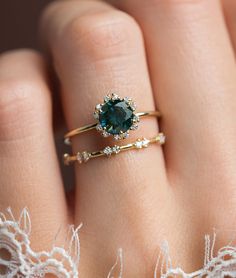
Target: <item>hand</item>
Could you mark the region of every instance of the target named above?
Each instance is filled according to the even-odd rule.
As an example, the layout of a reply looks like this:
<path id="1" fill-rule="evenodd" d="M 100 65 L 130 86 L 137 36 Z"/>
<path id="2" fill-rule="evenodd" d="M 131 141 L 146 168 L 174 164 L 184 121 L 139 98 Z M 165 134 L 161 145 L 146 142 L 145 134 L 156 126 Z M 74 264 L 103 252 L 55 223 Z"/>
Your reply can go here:
<path id="1" fill-rule="evenodd" d="M 52 241 L 59 227 L 62 227 L 59 240 L 64 240 L 68 223 L 83 224 L 80 234 L 81 246 L 80 277 L 105 277 L 115 258 L 117 249 L 122 246 L 124 254 L 124 277 L 152 277 L 161 242 L 166 239 L 169 243 L 172 260 L 187 271 L 192 271 L 202 266 L 204 250 L 204 234 L 212 232 L 214 228 L 224 231 L 217 238 L 217 247 L 227 244 L 229 229 L 235 229 L 236 209 L 236 128 L 235 124 L 236 108 L 236 70 L 233 46 L 236 41 L 235 15 L 236 3 L 232 0 L 226 0 L 222 8 L 218 0 L 203 1 L 161 0 L 157 1 L 125 0 L 115 1 L 110 5 L 100 1 L 82 1 L 70 0 L 55 2 L 47 8 L 42 18 L 41 33 L 61 85 L 61 98 L 68 129 L 70 130 L 91 122 L 94 105 L 99 102 L 108 91 L 115 90 L 122 96 L 131 96 L 137 101 L 139 111 L 158 108 L 163 115 L 159 124 L 156 119 L 148 118 L 141 121 L 140 127 L 130 138 L 155 136 L 159 130 L 166 134 L 168 140 L 163 148 L 155 144 L 142 151 L 130 151 L 111 158 L 98 158 L 81 165 L 75 164 L 76 185 L 74 206 L 69 206 L 63 187 L 53 138 L 51 88 L 44 56 L 32 51 L 23 50 L 2 54 L 0 61 L 0 210 L 10 206 L 15 213 L 28 206 L 33 224 L 31 237 L 32 247 L 38 250 L 50 249 Z M 96 150 L 109 143 L 91 131 L 73 139 L 73 154 L 80 150 Z"/>

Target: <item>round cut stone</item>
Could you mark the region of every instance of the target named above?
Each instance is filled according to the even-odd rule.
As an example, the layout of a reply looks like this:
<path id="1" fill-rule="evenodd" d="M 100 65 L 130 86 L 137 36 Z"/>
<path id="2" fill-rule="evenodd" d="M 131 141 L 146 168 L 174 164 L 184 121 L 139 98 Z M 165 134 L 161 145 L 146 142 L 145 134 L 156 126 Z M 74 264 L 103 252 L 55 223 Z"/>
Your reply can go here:
<path id="1" fill-rule="evenodd" d="M 131 107 L 125 101 L 120 99 L 114 100 L 111 99 L 103 105 L 99 114 L 99 119 L 100 125 L 104 128 L 106 128 L 106 131 L 110 134 L 114 135 L 119 134 L 123 132 L 123 133 L 129 130 L 133 124 L 133 120 L 134 116 L 135 116 Z"/>

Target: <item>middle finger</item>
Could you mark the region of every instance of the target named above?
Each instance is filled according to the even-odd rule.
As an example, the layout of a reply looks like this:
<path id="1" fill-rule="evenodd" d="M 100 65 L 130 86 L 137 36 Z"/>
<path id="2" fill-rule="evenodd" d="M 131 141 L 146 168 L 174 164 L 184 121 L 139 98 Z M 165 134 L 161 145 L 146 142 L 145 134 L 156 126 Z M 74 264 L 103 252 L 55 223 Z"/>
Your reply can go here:
<path id="1" fill-rule="evenodd" d="M 220 168 L 234 164 L 234 158 L 232 154 L 232 148 L 235 144 L 235 131 L 234 124 L 236 96 L 235 98 L 236 78 L 235 61 L 219 0 L 198 1 L 175 0 L 145 1 L 113 1 L 123 9 L 133 15 L 142 28 L 146 42 L 152 80 L 154 91 L 157 97 L 157 101 L 163 113 L 163 127 L 169 139 L 165 151 L 169 173 L 169 177 L 172 181 L 178 176 L 185 179 L 189 191 L 189 184 L 194 184 L 203 173 L 215 171 L 216 167 Z M 217 179 L 222 178 L 217 175 Z"/>

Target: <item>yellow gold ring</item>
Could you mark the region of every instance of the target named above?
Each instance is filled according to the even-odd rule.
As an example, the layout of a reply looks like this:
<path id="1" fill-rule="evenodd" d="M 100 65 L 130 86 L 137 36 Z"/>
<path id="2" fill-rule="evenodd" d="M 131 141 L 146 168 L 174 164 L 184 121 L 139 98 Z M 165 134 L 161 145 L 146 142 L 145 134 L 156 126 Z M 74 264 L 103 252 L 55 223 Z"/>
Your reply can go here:
<path id="1" fill-rule="evenodd" d="M 69 132 L 64 136 L 64 140 L 65 144 L 70 145 L 71 141 L 70 142 L 71 137 L 72 137 L 90 130 L 95 129 L 101 133 L 103 137 L 113 136 L 115 140 L 126 139 L 129 135 L 129 131 L 137 129 L 140 118 L 150 116 L 160 117 L 161 115 L 159 111 L 154 111 L 136 112 L 136 105 L 134 101 L 129 97 L 121 98 L 117 94 L 113 93 L 110 95 L 106 95 L 104 98 L 104 102 L 96 105 L 94 113 L 94 118 L 96 119 L 96 123 L 89 124 L 82 127 L 80 127 Z"/>
<path id="2" fill-rule="evenodd" d="M 113 155 L 115 155 L 128 150 L 136 149 L 140 149 L 147 148 L 150 144 L 157 143 L 161 145 L 165 143 L 165 136 L 163 133 L 159 133 L 158 135 L 149 139 L 144 138 L 138 139 L 135 142 L 131 143 L 121 146 L 116 145 L 112 146 L 108 146 L 104 148 L 104 149 L 100 151 L 90 152 L 87 151 L 79 152 L 75 155 L 64 154 L 64 165 L 68 165 L 74 162 L 78 162 L 79 164 L 84 163 L 93 158 L 95 158 L 103 156 L 109 157 Z"/>

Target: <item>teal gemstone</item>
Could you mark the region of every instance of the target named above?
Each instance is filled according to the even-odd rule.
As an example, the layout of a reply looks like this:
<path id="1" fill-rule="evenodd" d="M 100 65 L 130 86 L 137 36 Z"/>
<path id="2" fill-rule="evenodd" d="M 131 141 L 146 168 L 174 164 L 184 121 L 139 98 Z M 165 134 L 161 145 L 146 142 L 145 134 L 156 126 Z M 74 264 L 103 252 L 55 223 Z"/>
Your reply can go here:
<path id="1" fill-rule="evenodd" d="M 130 106 L 124 100 L 118 99 L 116 100 L 110 100 L 103 105 L 100 113 L 99 114 L 99 119 L 100 125 L 104 128 L 106 128 L 106 131 L 110 134 L 114 135 L 119 134 L 123 131 L 123 133 L 129 130 L 133 124 L 134 113 Z"/>

